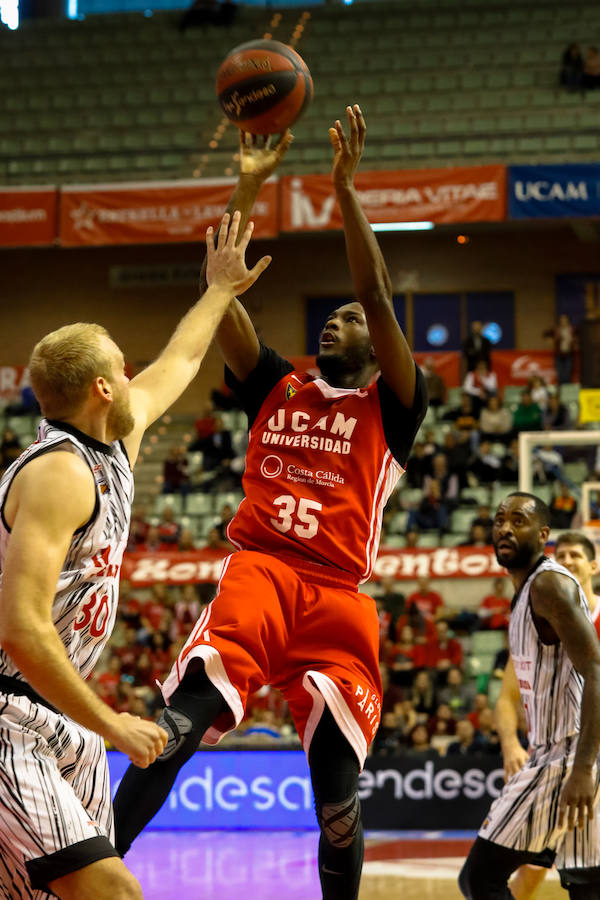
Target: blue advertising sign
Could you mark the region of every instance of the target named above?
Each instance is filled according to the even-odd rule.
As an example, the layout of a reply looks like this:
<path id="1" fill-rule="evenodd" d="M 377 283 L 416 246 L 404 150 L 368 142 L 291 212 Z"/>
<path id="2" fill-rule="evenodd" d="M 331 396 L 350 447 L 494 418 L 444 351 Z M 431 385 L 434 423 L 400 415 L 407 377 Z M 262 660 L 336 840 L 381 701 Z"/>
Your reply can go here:
<path id="1" fill-rule="evenodd" d="M 509 219 L 535 218 L 588 217 L 600 215 L 600 164 L 585 163 L 581 164 L 509 166 Z"/>
<path id="2" fill-rule="evenodd" d="M 297 830 L 317 828 L 311 782 L 305 755 L 303 751 L 224 751 L 198 751 L 180 771 L 167 800 L 150 825 L 155 829 L 276 829 Z M 110 750 L 108 757 L 113 796 L 129 763 L 125 754 Z"/>

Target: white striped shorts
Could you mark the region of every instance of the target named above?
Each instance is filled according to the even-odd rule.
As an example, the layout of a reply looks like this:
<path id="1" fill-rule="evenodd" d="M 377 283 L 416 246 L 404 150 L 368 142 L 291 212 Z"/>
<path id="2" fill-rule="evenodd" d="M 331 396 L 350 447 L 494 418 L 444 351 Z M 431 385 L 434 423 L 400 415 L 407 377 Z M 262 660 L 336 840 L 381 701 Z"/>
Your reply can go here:
<path id="1" fill-rule="evenodd" d="M 600 766 L 595 767 L 596 790 L 594 818 L 581 829 L 567 830 L 558 826 L 558 804 L 561 790 L 571 772 L 576 748 L 576 739 L 568 738 L 551 747 L 536 749 L 521 770 L 510 778 L 493 804 L 479 832 L 480 837 L 514 850 L 539 853 L 546 849 L 556 852 L 555 866 L 560 869 L 600 867 L 600 831 L 598 822 L 600 794 Z"/>
<path id="2" fill-rule="evenodd" d="M 78 854 L 81 862 L 66 871 L 73 870 L 89 862 L 108 856 L 106 838 L 114 845 L 114 830 L 107 761 L 103 739 L 66 717 L 22 696 L 0 693 L 0 869 L 0 898 L 34 898 L 38 900 L 50 896 L 42 887 L 63 873 L 65 847 Z"/>

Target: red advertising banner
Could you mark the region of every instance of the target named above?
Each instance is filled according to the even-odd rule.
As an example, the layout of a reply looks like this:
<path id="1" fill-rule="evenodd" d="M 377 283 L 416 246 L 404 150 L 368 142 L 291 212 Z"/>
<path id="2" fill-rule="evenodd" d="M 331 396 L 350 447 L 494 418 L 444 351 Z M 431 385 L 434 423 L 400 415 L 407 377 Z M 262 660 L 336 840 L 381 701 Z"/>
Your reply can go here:
<path id="1" fill-rule="evenodd" d="M 57 237 L 56 211 L 57 207 L 57 192 L 55 187 L 9 188 L 2 187 L 0 191 L 0 246 L 19 246 L 50 245 L 54 243 Z"/>
<path id="2" fill-rule="evenodd" d="M 556 372 L 554 366 L 554 354 L 552 350 L 494 350 L 491 355 L 492 367 L 497 376 L 499 387 L 501 388 L 507 385 L 525 385 L 533 375 L 540 375 L 547 384 L 556 384 Z"/>
<path id="3" fill-rule="evenodd" d="M 14 401 L 20 399 L 20 394 L 22 389 L 30 386 L 29 373 L 28 368 L 24 366 L 0 366 L 0 400 L 5 401 Z"/>
<path id="4" fill-rule="evenodd" d="M 383 223 L 401 221 L 430 221 L 441 224 L 481 221 L 500 221 L 506 219 L 506 167 L 502 164 L 485 166 L 368 172 L 356 174 L 355 181 L 361 203 L 370 222 Z M 281 179 L 281 231 L 313 231 L 342 228 L 342 217 L 336 202 L 330 175 L 309 175 L 305 176 L 289 176 Z"/>
<path id="5" fill-rule="evenodd" d="M 420 577 L 449 578 L 495 577 L 506 572 L 497 562 L 492 548 L 459 547 L 453 548 L 440 548 L 390 550 L 382 548 L 373 570 L 373 579 L 377 580 L 385 575 L 392 575 L 399 580 L 414 580 Z M 198 551 L 182 553 L 126 553 L 123 560 L 122 577 L 129 580 L 132 586 L 146 586 L 158 582 L 174 585 L 188 583 L 217 582 L 220 576 L 223 560 L 228 554 L 224 550 L 222 558 L 216 556 L 214 551 Z"/>
<path id="6" fill-rule="evenodd" d="M 449 352 L 417 352 L 413 354 L 418 365 L 422 367 L 426 359 L 433 359 L 435 364 L 435 370 L 442 378 L 447 388 L 459 386 L 461 384 L 460 371 L 460 353 L 453 351 Z"/>
<path id="7" fill-rule="evenodd" d="M 235 184 L 235 179 L 216 179 L 204 181 L 151 182 L 123 185 L 98 185 L 66 187 L 61 190 L 60 216 L 60 242 L 65 246 L 104 245 L 203 241 L 208 225 L 217 226 L 227 206 Z M 255 224 L 254 237 L 274 237 L 277 233 L 278 185 L 275 179 L 265 182 L 254 207 L 252 217 Z"/>

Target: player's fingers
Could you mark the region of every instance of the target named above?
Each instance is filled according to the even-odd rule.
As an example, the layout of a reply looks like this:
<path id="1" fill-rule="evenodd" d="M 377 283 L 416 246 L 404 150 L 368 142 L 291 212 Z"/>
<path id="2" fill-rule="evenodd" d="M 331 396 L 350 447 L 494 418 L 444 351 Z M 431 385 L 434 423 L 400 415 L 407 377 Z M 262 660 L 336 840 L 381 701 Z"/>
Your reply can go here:
<path id="1" fill-rule="evenodd" d="M 218 236 L 217 249 L 221 250 L 225 247 L 227 239 L 229 224 L 231 218 L 229 213 L 225 213 L 222 219 L 220 227 Z"/>
<path id="2" fill-rule="evenodd" d="M 354 152 L 358 147 L 358 125 L 353 107 L 349 106 L 346 109 L 349 124 L 350 138 L 350 145 L 353 151 Z"/>
<path id="3" fill-rule="evenodd" d="M 586 823 L 587 809 L 587 799 L 581 799 L 578 806 L 577 821 L 577 828 L 582 829 Z"/>
<path id="4" fill-rule="evenodd" d="M 250 285 L 254 283 L 270 264 L 272 260 L 272 256 L 263 256 L 249 272 L 249 276 L 251 279 Z"/>
<path id="5" fill-rule="evenodd" d="M 361 110 L 359 104 L 354 104 L 354 110 L 357 124 L 358 132 L 359 145 L 362 150 L 366 135 L 366 124 Z"/>
<path id="6" fill-rule="evenodd" d="M 587 813 L 589 821 L 594 819 L 594 797 L 589 797 L 587 801 Z"/>
<path id="7" fill-rule="evenodd" d="M 236 244 L 240 221 L 241 219 L 241 213 L 239 210 L 235 210 L 230 222 L 227 238 L 227 243 L 231 248 L 235 248 Z"/>
<path id="8" fill-rule="evenodd" d="M 347 152 L 348 150 L 348 142 L 340 120 L 336 120 L 335 127 L 340 145 L 343 150 Z"/>
<path id="9" fill-rule="evenodd" d="M 564 824 L 566 809 L 566 807 L 561 797 L 559 801 L 557 821 L 558 828 L 562 828 Z"/>
<path id="10" fill-rule="evenodd" d="M 285 152 L 294 139 L 293 135 L 289 128 L 281 134 L 276 144 L 274 149 L 281 153 Z"/>
<path id="11" fill-rule="evenodd" d="M 239 251 L 243 254 L 247 247 L 254 229 L 254 221 L 249 221 L 243 234 L 238 244 Z"/>
<path id="12" fill-rule="evenodd" d="M 574 803 L 570 803 L 568 807 L 567 826 L 568 830 L 571 830 L 575 828 L 576 821 L 577 815 L 577 805 Z"/>

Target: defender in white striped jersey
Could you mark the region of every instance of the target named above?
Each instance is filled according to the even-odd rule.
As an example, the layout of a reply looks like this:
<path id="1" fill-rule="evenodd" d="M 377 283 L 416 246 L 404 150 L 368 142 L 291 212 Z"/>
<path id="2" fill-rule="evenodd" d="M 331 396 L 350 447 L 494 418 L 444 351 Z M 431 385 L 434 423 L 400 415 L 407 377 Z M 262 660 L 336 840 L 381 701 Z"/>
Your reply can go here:
<path id="1" fill-rule="evenodd" d="M 155 723 L 109 709 L 85 682 L 112 631 L 117 607 L 119 570 L 128 532 L 133 488 L 132 471 L 145 428 L 165 411 L 194 378 L 220 319 L 235 296 L 248 288 L 271 261 L 266 256 L 249 272 L 243 258 L 253 229 L 249 226 L 236 247 L 240 214 L 224 217 L 215 248 L 211 228 L 207 233 L 208 288 L 184 318 L 158 359 L 128 384 L 122 353 L 102 327 L 83 323 L 62 327 L 43 338 L 35 347 L 30 364 L 32 384 L 44 415 L 37 440 L 19 457 L 0 480 L 0 873 L 0 897 L 77 900 L 138 900 L 143 895 L 136 879 L 129 873 L 113 847 L 113 820 L 103 737 L 125 753 L 140 767 L 147 767 L 164 748 L 168 735 Z"/>
<path id="2" fill-rule="evenodd" d="M 600 900 L 600 852 L 593 811 L 600 797 L 600 776 L 597 761 L 600 744 L 600 720 L 596 714 L 600 700 L 600 645 L 592 623 L 586 595 L 572 573 L 543 554 L 551 522 L 548 507 L 536 496 L 516 491 L 501 503 L 494 518 L 493 541 L 498 561 L 508 569 L 516 589 L 509 629 L 509 643 L 514 675 L 526 715 L 531 753 L 522 768 L 516 770 L 491 808 L 460 875 L 459 884 L 467 900 L 493 900 L 513 897 L 507 883 L 511 874 L 525 863 L 550 867 L 555 861 L 563 885 L 573 900 Z M 501 734 L 516 731 L 517 708 L 513 705 L 504 710 Z"/>

